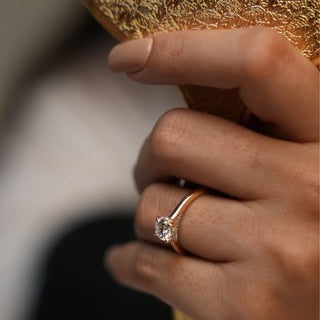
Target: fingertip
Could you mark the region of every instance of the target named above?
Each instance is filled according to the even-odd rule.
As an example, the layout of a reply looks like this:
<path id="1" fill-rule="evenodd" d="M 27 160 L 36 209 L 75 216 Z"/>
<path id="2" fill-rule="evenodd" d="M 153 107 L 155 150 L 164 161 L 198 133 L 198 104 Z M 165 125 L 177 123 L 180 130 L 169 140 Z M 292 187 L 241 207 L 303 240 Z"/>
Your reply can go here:
<path id="1" fill-rule="evenodd" d="M 108 60 L 108 65 L 112 72 L 116 73 L 127 72 L 125 73 L 133 72 L 137 72 L 145 67 L 148 61 L 152 48 L 153 42 L 153 38 L 149 37 L 147 38 L 139 39 L 127 41 L 118 45 L 112 49 L 109 55 Z"/>
<path id="2" fill-rule="evenodd" d="M 115 261 L 118 255 L 120 247 L 119 245 L 115 245 L 111 247 L 110 247 L 106 252 L 103 259 L 104 264 L 107 269 L 111 269 L 114 264 Z"/>

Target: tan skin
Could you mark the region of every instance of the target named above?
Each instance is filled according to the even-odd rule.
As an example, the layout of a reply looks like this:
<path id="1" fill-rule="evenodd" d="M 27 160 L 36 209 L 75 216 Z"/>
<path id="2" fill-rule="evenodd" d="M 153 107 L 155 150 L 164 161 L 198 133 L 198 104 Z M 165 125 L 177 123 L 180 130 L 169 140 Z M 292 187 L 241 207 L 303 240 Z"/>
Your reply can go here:
<path id="1" fill-rule="evenodd" d="M 129 74 L 134 81 L 156 84 L 195 84 L 227 89 L 240 88 L 241 98 L 251 112 L 268 124 L 268 135 L 259 134 L 217 117 L 185 109 L 176 109 L 168 112 L 159 120 L 144 144 L 135 171 L 136 184 L 142 193 L 137 209 L 136 220 L 137 241 L 110 250 L 107 256 L 107 265 L 116 280 L 122 284 L 154 295 L 193 318 L 201 320 L 252 319 L 267 320 L 286 319 L 318 319 L 319 279 L 318 275 L 319 229 L 318 221 L 319 199 L 319 73 L 312 63 L 298 53 L 284 38 L 272 31 L 260 28 L 231 31 L 205 31 L 173 33 L 155 36 L 150 57 L 146 66 L 141 71 Z M 153 236 L 155 217 L 169 215 L 180 200 L 190 191 L 176 186 L 173 182 L 176 176 L 231 195 L 231 200 L 210 194 L 202 196 L 190 205 L 180 225 L 180 242 L 191 255 L 178 255 L 169 247 L 164 246 Z"/>

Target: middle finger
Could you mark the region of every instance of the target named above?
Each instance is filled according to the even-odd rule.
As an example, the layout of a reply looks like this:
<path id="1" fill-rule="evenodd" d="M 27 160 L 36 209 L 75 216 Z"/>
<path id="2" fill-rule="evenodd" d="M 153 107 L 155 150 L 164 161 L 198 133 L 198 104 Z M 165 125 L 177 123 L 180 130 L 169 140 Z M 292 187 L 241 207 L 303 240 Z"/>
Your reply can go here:
<path id="1" fill-rule="evenodd" d="M 292 143 L 267 137 L 220 118 L 191 110 L 177 109 L 167 113 L 159 120 L 150 136 L 143 147 L 135 172 L 137 185 L 141 191 L 150 184 L 161 181 L 169 181 L 173 178 L 179 178 L 220 191 L 237 198 L 249 200 L 269 197 L 273 195 L 279 195 L 283 189 L 283 182 L 277 173 L 283 163 L 282 158 L 286 159 L 288 148 Z"/>

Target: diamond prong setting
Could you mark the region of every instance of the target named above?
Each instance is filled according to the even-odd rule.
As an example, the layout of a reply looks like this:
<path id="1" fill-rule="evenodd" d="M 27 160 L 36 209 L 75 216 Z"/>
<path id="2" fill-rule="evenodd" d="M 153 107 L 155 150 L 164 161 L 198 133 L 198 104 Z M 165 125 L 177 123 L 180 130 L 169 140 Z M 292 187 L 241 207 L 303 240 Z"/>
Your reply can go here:
<path id="1" fill-rule="evenodd" d="M 175 232 L 175 224 L 173 220 L 168 217 L 157 217 L 156 219 L 154 236 L 159 238 L 162 241 L 168 243 L 173 240 Z"/>
<path id="2" fill-rule="evenodd" d="M 160 216 L 156 218 L 154 233 L 154 236 L 161 240 L 162 242 L 169 243 L 176 252 L 183 255 L 185 251 L 179 239 L 179 231 L 180 227 L 179 226 L 181 219 L 187 208 L 189 204 L 200 196 L 208 193 L 207 188 L 198 188 L 193 192 L 182 199 L 173 212 L 169 217 Z"/>

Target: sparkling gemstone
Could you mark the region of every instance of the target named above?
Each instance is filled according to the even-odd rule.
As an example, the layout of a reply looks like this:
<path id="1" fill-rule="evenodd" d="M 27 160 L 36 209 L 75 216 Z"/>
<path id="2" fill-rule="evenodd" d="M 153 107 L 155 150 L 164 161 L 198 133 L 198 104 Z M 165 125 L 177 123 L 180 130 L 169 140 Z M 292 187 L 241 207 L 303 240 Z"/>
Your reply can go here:
<path id="1" fill-rule="evenodd" d="M 156 217 L 155 229 L 155 233 L 153 234 L 161 240 L 168 243 L 172 238 L 173 230 L 173 222 L 170 218 L 166 217 L 158 217 L 157 219 Z"/>

